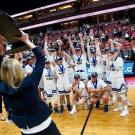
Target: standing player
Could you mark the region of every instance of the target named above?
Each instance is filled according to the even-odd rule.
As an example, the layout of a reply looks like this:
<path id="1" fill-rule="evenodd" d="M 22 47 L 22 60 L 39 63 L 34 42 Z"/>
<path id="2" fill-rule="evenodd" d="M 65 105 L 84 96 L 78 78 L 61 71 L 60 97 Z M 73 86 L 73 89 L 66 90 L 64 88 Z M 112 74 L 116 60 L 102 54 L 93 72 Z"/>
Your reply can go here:
<path id="1" fill-rule="evenodd" d="M 56 85 L 56 73 L 54 68 L 50 66 L 52 65 L 51 64 L 49 60 L 48 62 L 47 59 L 45 63 L 45 68 L 44 68 L 41 81 L 42 81 L 44 82 L 41 83 L 40 81 L 40 83 L 39 87 L 42 88 L 42 87 L 44 88 L 43 97 L 44 99 L 45 97 L 45 101 L 46 103 L 49 107 L 53 107 L 51 105 L 51 100 L 53 96 L 54 98 L 54 112 L 59 113 L 58 106 L 58 95 Z M 43 86 L 40 85 L 43 84 Z"/>
<path id="2" fill-rule="evenodd" d="M 87 42 L 87 46 L 88 58 L 90 65 L 90 72 L 92 73 L 93 72 L 97 72 L 98 73 L 98 77 L 101 79 L 103 78 L 103 63 L 101 54 L 97 54 L 96 49 L 97 48 L 90 48 L 89 43 L 90 45 L 90 41 L 88 38 Z"/>
<path id="3" fill-rule="evenodd" d="M 86 54 L 83 41 L 83 37 L 82 34 L 79 34 L 80 39 L 81 43 L 81 48 L 77 47 L 76 50 L 73 45 L 70 37 L 69 36 L 69 41 L 71 49 L 73 54 L 73 58 L 75 63 L 75 69 L 74 67 L 75 73 L 75 74 L 79 74 L 81 79 L 82 80 L 83 80 L 87 79 L 86 66 Z"/>
<path id="4" fill-rule="evenodd" d="M 84 104 L 85 109 L 88 109 L 88 100 L 89 96 L 86 90 L 85 85 L 83 81 L 80 81 L 80 76 L 76 74 L 74 77 L 74 80 L 71 86 L 72 96 L 72 101 L 73 107 L 71 112 L 69 113 L 71 114 L 75 114 L 77 112 L 76 105 L 79 104 L 77 105 L 81 104 Z"/>
<path id="5" fill-rule="evenodd" d="M 107 85 L 103 80 L 99 79 L 98 78 L 98 74 L 96 72 L 92 72 L 91 75 L 91 80 L 89 80 L 87 85 L 88 89 L 88 93 L 90 93 L 90 103 L 92 104 L 96 104 L 96 108 L 99 108 L 99 106 L 101 98 L 102 98 L 103 101 L 105 105 L 104 106 L 104 112 L 108 112 L 108 108 L 109 96 L 109 90 Z"/>
<path id="6" fill-rule="evenodd" d="M 112 49 L 111 52 L 111 57 L 112 61 L 110 63 L 111 73 L 110 71 L 111 77 L 112 87 L 113 91 L 116 91 L 117 93 L 117 103 L 118 101 L 117 107 L 113 110 L 117 112 L 118 111 L 122 110 L 122 113 L 121 111 L 120 116 L 124 116 L 123 117 L 129 114 L 127 102 L 127 96 L 126 98 L 127 89 L 124 78 L 123 71 L 124 62 L 122 58 L 118 56 L 119 51 L 115 49 Z"/>
<path id="7" fill-rule="evenodd" d="M 57 61 L 57 63 L 53 62 L 53 64 L 55 68 L 57 79 L 57 87 L 59 92 L 60 98 L 60 106 L 61 104 L 60 109 L 60 113 L 63 113 L 64 112 L 64 108 L 63 103 L 64 105 L 64 98 L 66 94 L 67 103 L 67 107 L 69 111 L 71 111 L 70 102 L 69 94 L 70 92 L 69 88 L 70 90 L 70 85 L 68 77 L 67 68 L 68 67 L 66 63 L 64 62 L 63 64 L 63 58 L 58 58 Z M 70 64 L 70 59 L 69 60 L 68 58 L 67 63 Z"/>

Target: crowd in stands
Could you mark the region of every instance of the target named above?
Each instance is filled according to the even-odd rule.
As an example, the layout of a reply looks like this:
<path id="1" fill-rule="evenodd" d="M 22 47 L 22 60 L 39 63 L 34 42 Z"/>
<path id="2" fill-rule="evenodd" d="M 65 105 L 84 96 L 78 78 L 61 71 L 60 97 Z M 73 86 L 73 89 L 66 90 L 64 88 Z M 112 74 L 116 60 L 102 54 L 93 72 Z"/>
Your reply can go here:
<path id="1" fill-rule="evenodd" d="M 120 51 L 122 53 L 120 53 L 122 57 L 126 62 L 126 60 L 130 61 L 129 60 L 133 61 L 132 58 L 131 58 L 135 50 L 135 29 L 134 25 L 131 25 L 128 20 L 121 20 L 123 21 L 110 22 L 106 23 L 102 23 L 94 25 L 90 25 L 85 23 L 78 29 L 76 28 L 64 30 L 58 30 L 52 31 L 54 30 L 48 31 L 49 44 L 48 42 L 49 47 L 50 46 L 56 46 L 54 47 L 58 48 L 58 42 L 56 41 L 61 40 L 62 42 L 62 48 L 68 50 L 69 48 L 68 35 L 71 35 L 73 43 L 76 47 L 77 44 L 77 46 L 79 45 L 79 41 L 78 34 L 79 32 L 83 33 L 83 34 L 85 38 L 90 37 L 92 42 L 94 42 L 95 39 L 98 39 L 100 43 L 100 46 L 101 52 L 107 47 L 109 47 L 109 44 L 108 39 L 110 38 L 122 44 Z M 43 35 L 42 31 L 40 34 L 36 34 L 31 37 L 35 44 L 41 45 L 42 47 L 43 43 L 42 41 L 44 33 Z"/>

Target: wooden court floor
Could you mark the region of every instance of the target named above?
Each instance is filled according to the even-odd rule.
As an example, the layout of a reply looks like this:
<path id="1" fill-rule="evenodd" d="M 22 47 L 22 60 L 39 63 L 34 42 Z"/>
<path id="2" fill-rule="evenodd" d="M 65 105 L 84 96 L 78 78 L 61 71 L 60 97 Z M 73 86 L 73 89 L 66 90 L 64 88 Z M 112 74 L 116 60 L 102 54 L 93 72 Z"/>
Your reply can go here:
<path id="1" fill-rule="evenodd" d="M 116 105 L 110 106 L 110 109 L 108 113 L 104 113 L 103 110 L 102 105 L 98 110 L 94 108 L 93 109 L 90 115 L 86 128 L 84 132 L 84 135 L 135 135 L 135 88 L 130 88 L 128 92 L 128 97 L 131 103 L 132 103 L 132 107 L 129 108 L 130 114 L 126 117 L 120 117 L 118 112 L 113 112 L 113 109 L 115 106 Z M 82 106 L 78 107 L 78 112 L 77 114 L 72 116 L 66 111 L 61 115 L 53 114 L 52 117 L 55 122 L 63 135 L 80 135 L 80 133 L 87 115 L 88 113 L 88 111 L 87 110 L 83 110 Z M 12 124 L 10 124 L 5 121 L 6 122 L 0 122 L 0 135 L 20 135 L 20 133 L 18 129 Z"/>

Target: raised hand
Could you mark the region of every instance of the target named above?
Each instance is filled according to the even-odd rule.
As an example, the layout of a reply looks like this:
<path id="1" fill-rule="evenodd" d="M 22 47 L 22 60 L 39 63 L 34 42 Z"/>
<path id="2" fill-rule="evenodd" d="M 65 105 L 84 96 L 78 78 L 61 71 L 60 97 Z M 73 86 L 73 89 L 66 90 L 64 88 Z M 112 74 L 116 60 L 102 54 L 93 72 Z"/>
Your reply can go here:
<path id="1" fill-rule="evenodd" d="M 20 31 L 22 32 L 22 36 L 20 37 L 14 37 L 17 39 L 25 43 L 27 43 L 29 40 L 29 35 L 28 34 L 23 32 L 24 31 Z"/>
<path id="2" fill-rule="evenodd" d="M 81 33 L 79 33 L 79 38 L 82 39 L 83 39 L 83 34 Z"/>

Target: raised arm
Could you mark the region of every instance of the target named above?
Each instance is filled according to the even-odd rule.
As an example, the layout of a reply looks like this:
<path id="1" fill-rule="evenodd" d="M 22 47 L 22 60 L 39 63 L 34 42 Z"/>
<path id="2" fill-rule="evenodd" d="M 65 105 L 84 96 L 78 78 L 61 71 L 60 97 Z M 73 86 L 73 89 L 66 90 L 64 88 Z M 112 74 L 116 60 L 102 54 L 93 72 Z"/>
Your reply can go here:
<path id="1" fill-rule="evenodd" d="M 110 45 L 111 43 L 111 48 L 113 48 L 117 47 L 117 48 L 120 52 L 120 48 L 122 47 L 122 44 L 111 39 L 109 39 Z"/>
<path id="2" fill-rule="evenodd" d="M 90 39 L 87 39 L 87 52 L 88 58 L 90 61 L 91 56 L 90 49 L 89 43 L 90 45 Z"/>
<path id="3" fill-rule="evenodd" d="M 47 36 L 45 36 L 44 41 L 44 51 L 46 56 L 48 57 L 49 55 L 48 48 L 47 44 L 48 46 L 48 40 Z"/>
<path id="4" fill-rule="evenodd" d="M 67 59 L 67 63 L 70 64 L 71 60 L 71 56 L 70 58 L 69 54 L 64 51 L 63 52 L 63 56 Z"/>
<path id="5" fill-rule="evenodd" d="M 82 54 L 86 54 L 84 46 L 83 35 L 82 33 L 79 33 L 80 43 L 81 41 L 81 46 Z"/>
<path id="6" fill-rule="evenodd" d="M 69 36 L 68 39 L 72 53 L 73 53 L 74 56 L 75 54 L 75 49 L 71 40 L 71 36 Z"/>

